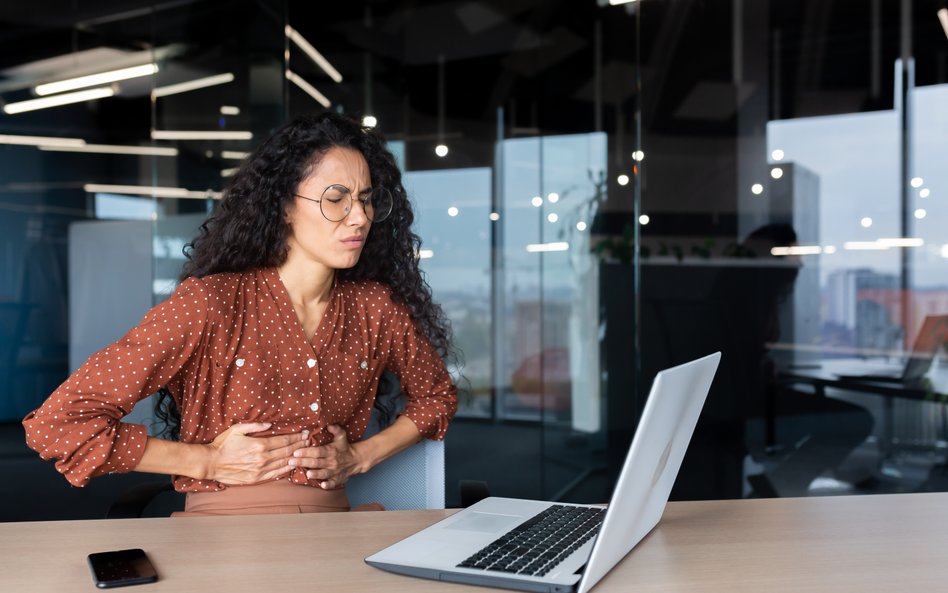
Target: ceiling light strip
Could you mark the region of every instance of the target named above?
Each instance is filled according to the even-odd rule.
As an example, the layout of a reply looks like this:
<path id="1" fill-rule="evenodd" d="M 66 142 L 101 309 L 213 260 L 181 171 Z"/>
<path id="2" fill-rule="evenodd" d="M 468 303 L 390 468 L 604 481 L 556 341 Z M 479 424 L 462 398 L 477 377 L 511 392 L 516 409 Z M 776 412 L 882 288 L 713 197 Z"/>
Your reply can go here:
<path id="1" fill-rule="evenodd" d="M 38 148 L 45 151 L 74 152 L 92 153 L 113 154 L 123 154 L 147 156 L 165 156 L 174 157 L 179 154 L 178 148 L 168 147 L 132 146 L 124 145 L 108 145 L 92 144 L 65 146 L 60 145 L 40 144 Z"/>
<path id="2" fill-rule="evenodd" d="M 72 78 L 54 82 L 37 85 L 34 89 L 35 93 L 40 96 L 45 96 L 72 90 L 115 82 L 155 74 L 158 70 L 157 64 L 150 63 L 141 65 Z"/>
<path id="3" fill-rule="evenodd" d="M 93 89 L 51 96 L 11 103 L 4 105 L 3 111 L 8 114 L 15 114 L 52 107 L 87 101 L 113 96 L 116 92 L 110 86 Z"/>
<path id="4" fill-rule="evenodd" d="M 878 241 L 850 241 L 848 242 L 844 242 L 843 247 L 846 250 L 885 250 L 890 249 L 888 245 L 883 244 Z"/>
<path id="5" fill-rule="evenodd" d="M 250 140 L 253 136 L 252 132 L 248 131 L 197 131 L 175 130 L 151 130 L 151 138 L 155 140 Z"/>
<path id="6" fill-rule="evenodd" d="M 288 25 L 285 28 L 285 35 L 298 46 L 302 51 L 328 75 L 337 83 L 340 83 L 343 79 L 342 75 L 314 48 L 305 38 L 294 29 Z"/>
<path id="7" fill-rule="evenodd" d="M 801 255 L 815 255 L 823 253 L 823 249 L 821 246 L 807 245 L 796 245 L 794 246 L 776 246 L 771 249 L 771 255 L 776 256 Z"/>
<path id="8" fill-rule="evenodd" d="M 331 102 L 326 97 L 310 84 L 292 71 L 288 70 L 286 72 L 286 78 L 295 84 L 324 107 L 328 109 L 331 105 Z"/>
<path id="9" fill-rule="evenodd" d="M 101 184 L 90 183 L 83 186 L 84 191 L 91 193 L 104 193 L 134 195 L 160 198 L 203 199 L 211 198 L 218 199 L 222 198 L 222 193 L 209 190 L 205 191 L 198 191 L 175 187 L 145 186 Z"/>
<path id="10" fill-rule="evenodd" d="M 85 145 L 85 141 L 78 138 L 31 136 L 10 135 L 0 134 L 0 144 L 5 144 L 35 146 L 48 146 L 73 147 Z"/>
<path id="11" fill-rule="evenodd" d="M 920 238 L 906 237 L 901 238 L 881 238 L 876 241 L 881 245 L 889 247 L 920 247 L 924 245 L 924 239 Z"/>
<path id="12" fill-rule="evenodd" d="M 225 159 L 241 160 L 247 157 L 250 153 L 246 152 L 236 151 L 229 151 L 225 150 L 220 153 L 221 157 Z"/>
<path id="13" fill-rule="evenodd" d="M 177 94 L 208 87 L 224 84 L 231 82 L 235 79 L 234 74 L 229 72 L 216 75 L 165 86 L 153 88 L 152 97 L 154 98 Z"/>
<path id="14" fill-rule="evenodd" d="M 526 247 L 526 251 L 531 252 L 546 252 L 565 251 L 569 249 L 569 242 L 549 242 L 551 243 L 528 244 Z"/>

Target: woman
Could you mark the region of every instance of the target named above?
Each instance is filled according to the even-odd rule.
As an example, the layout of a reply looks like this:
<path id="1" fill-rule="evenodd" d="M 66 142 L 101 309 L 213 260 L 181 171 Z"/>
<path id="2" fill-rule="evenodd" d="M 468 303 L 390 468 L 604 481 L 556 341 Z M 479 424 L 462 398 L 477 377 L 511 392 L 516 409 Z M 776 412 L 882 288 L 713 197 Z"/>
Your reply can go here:
<path id="1" fill-rule="evenodd" d="M 349 509 L 343 486 L 346 480 L 424 438 L 442 439 L 456 408 L 456 390 L 442 360 L 449 354 L 449 328 L 417 266 L 419 238 L 410 231 L 413 215 L 396 165 L 378 133 L 345 116 L 327 113 L 298 118 L 269 137 L 242 165 L 224 199 L 191 245 L 179 288 L 121 340 L 94 355 L 24 421 L 28 444 L 45 459 L 57 459 L 56 467 L 73 485 L 82 486 L 99 474 L 133 471 L 172 474 L 176 490 L 188 493 L 186 511 L 195 514 L 306 512 Z M 148 436 L 144 426 L 119 422 L 136 402 L 161 388 L 173 398 L 181 428 L 178 442 Z M 386 368 L 396 373 L 407 396 L 406 410 L 390 427 L 362 441 L 381 373 Z"/>

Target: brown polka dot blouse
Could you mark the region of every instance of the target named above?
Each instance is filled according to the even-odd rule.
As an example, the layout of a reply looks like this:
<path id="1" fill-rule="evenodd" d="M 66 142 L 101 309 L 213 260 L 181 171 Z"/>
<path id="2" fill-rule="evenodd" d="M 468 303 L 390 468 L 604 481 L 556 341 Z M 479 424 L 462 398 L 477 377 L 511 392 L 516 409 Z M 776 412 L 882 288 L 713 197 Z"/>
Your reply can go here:
<path id="1" fill-rule="evenodd" d="M 397 375 L 408 398 L 404 413 L 426 438 L 442 439 L 457 407 L 456 390 L 441 358 L 412 321 L 406 308 L 393 302 L 388 287 L 376 282 L 337 282 L 313 340 L 308 341 L 276 269 L 187 278 L 169 299 L 152 309 L 137 326 L 117 342 L 93 355 L 24 421 L 28 444 L 46 460 L 56 459 L 56 467 L 72 484 L 84 487 L 92 476 L 134 470 L 143 454 L 147 436 L 146 426 L 120 422 L 139 400 L 167 385 L 181 411 L 181 441 L 206 444 L 235 423 L 272 422 L 264 437 L 310 429 L 312 445 L 332 442 L 327 425 L 342 425 L 352 441 L 359 440 L 367 427 L 380 375 L 386 367 Z M 181 492 L 225 489 L 219 482 L 174 476 L 175 488 Z M 317 485 L 305 477 L 305 470 L 297 467 L 288 478 L 295 483 Z"/>

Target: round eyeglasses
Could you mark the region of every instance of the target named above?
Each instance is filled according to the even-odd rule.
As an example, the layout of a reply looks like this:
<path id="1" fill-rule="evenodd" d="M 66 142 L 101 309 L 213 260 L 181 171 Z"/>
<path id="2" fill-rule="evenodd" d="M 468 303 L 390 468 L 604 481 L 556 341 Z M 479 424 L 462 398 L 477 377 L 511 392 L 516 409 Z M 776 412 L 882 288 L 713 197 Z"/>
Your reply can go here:
<path id="1" fill-rule="evenodd" d="M 324 189 L 319 199 L 310 198 L 296 193 L 296 197 L 319 203 L 322 216 L 332 222 L 339 222 L 346 218 L 351 212 L 353 205 L 353 196 L 351 190 L 343 185 L 333 184 Z M 366 217 L 371 221 L 377 223 L 386 219 L 392 211 L 393 203 L 391 192 L 385 188 L 380 187 L 363 191 L 358 199 L 361 204 Z"/>

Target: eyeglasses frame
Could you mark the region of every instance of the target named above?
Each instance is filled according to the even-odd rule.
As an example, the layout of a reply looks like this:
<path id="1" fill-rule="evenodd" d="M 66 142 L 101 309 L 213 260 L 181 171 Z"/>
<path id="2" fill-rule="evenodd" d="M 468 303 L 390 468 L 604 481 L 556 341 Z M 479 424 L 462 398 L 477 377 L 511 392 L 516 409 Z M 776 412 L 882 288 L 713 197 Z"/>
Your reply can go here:
<path id="1" fill-rule="evenodd" d="M 300 198 L 313 202 L 318 203 L 320 212 L 325 219 L 330 222 L 340 222 L 344 220 L 351 214 L 353 205 L 357 201 L 362 205 L 363 212 L 368 220 L 373 223 L 384 222 L 391 214 L 394 204 L 394 200 L 391 191 L 387 190 L 392 201 L 391 207 L 384 217 L 379 220 L 376 220 L 369 216 L 366 207 L 366 201 L 370 198 L 364 199 L 360 197 L 355 197 L 353 191 L 345 185 L 336 183 L 329 185 L 323 189 L 320 195 L 320 199 L 311 198 L 300 194 L 294 194 L 294 196 Z M 332 188 L 340 188 L 345 190 L 349 197 L 349 204 L 343 217 L 337 220 L 333 220 L 328 217 L 323 209 L 322 204 L 323 197 L 327 191 Z M 375 192 L 377 188 L 368 188 L 359 193 L 363 195 L 367 192 Z"/>

